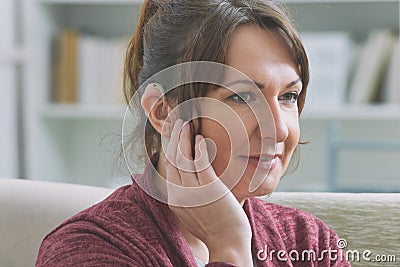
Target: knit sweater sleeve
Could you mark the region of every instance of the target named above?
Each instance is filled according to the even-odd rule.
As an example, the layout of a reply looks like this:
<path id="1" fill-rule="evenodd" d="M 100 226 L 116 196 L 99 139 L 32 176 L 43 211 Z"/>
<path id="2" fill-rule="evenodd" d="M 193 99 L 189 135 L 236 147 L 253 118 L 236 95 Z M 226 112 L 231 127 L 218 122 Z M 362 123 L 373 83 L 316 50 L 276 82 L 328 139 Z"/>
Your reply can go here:
<path id="1" fill-rule="evenodd" d="M 257 264 L 261 266 L 300 266 L 351 266 L 338 244 L 339 237 L 331 228 L 318 218 L 311 214 L 297 209 L 269 203 L 256 199 L 251 199 L 253 200 L 246 203 L 247 213 L 250 219 L 253 231 L 254 243 L 253 253 L 257 251 L 258 254 L 252 256 L 257 260 Z"/>
<path id="2" fill-rule="evenodd" d="M 129 242 L 121 241 L 121 237 L 115 237 L 115 233 L 110 233 L 102 227 L 92 221 L 79 220 L 67 222 L 62 225 L 45 237 L 40 247 L 35 267 L 55 266 L 53 267 L 78 266 L 119 266 L 126 267 L 160 266 L 171 265 L 162 263 L 151 255 L 156 255 L 157 251 L 153 251 L 152 247 L 148 245 L 139 238 L 136 242 L 130 239 Z M 233 264 L 221 262 L 213 262 L 205 265 L 207 267 L 236 267 Z"/>
<path id="3" fill-rule="evenodd" d="M 41 245 L 35 267 L 48 266 L 102 266 L 148 266 L 150 261 L 142 247 L 134 243 L 129 244 L 129 248 L 125 248 L 126 245 L 120 244 L 109 238 L 108 234 L 89 222 L 77 222 L 60 228 L 45 238 Z"/>

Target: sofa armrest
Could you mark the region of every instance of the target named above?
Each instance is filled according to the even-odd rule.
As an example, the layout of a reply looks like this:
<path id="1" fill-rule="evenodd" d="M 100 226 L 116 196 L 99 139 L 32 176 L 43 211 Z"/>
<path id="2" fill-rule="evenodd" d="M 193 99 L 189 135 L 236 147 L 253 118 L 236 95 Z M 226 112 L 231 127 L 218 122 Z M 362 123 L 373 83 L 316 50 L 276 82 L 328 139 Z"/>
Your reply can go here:
<path id="1" fill-rule="evenodd" d="M 400 193 L 293 193 L 277 192 L 268 197 L 262 197 L 265 201 L 293 207 L 312 213 L 323 221 L 338 234 L 340 238 L 345 239 L 347 243 L 345 250 L 357 250 L 361 253 L 366 250 L 370 250 L 374 253 L 372 257 L 377 254 L 396 255 L 399 262 L 400 258 Z M 360 263 L 354 262 L 352 266 L 376 266 L 376 262 L 369 263 L 361 261 Z"/>
<path id="2" fill-rule="evenodd" d="M 113 191 L 111 189 L 88 186 L 59 183 L 33 181 L 29 180 L 10 179 L 0 178 L 0 235 L 1 239 L 0 246 L 0 266 L 33 266 L 35 262 L 39 246 L 44 236 L 64 220 L 84 209 L 100 201 L 109 195 Z"/>

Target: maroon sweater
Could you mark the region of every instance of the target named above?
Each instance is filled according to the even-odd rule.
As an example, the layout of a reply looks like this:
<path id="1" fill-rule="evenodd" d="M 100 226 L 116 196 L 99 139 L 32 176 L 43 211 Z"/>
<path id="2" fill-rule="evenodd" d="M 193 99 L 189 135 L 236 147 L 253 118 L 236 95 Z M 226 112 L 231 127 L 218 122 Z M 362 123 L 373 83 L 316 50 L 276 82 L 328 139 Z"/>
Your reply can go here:
<path id="1" fill-rule="evenodd" d="M 113 194 L 103 201 L 81 212 L 63 223 L 45 237 L 41 245 L 37 259 L 36 266 L 145 266 L 197 266 L 195 259 L 182 234 L 177 227 L 170 211 L 167 205 L 152 198 L 134 181 L 132 185 L 119 188 Z M 342 254 L 337 245 L 338 236 L 321 221 L 312 215 L 296 209 L 268 203 L 255 198 L 245 200 L 244 209 L 249 219 L 253 233 L 252 240 L 252 253 L 256 266 L 351 266 L 348 262 L 340 259 Z M 149 167 L 147 166 L 144 174 L 140 175 L 139 179 L 149 180 Z M 233 266 L 226 263 L 211 263 L 205 266 Z M 313 252 L 317 258 L 313 261 Z M 329 251 L 332 251 L 330 260 Z"/>

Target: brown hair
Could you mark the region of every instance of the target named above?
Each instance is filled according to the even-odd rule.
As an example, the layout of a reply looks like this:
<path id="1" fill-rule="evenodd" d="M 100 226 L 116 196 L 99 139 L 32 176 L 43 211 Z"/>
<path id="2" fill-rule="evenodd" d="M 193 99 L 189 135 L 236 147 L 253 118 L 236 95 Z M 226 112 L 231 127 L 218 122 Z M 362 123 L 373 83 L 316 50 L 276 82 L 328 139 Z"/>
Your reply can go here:
<path id="1" fill-rule="evenodd" d="M 270 0 L 151 0 L 146 0 L 143 5 L 136 30 L 129 44 L 126 56 L 124 79 L 125 83 L 125 98 L 128 104 L 135 93 L 139 93 L 139 100 L 143 92 L 138 92 L 140 85 L 156 73 L 171 66 L 181 63 L 195 61 L 210 61 L 225 64 L 232 34 L 238 26 L 245 24 L 252 24 L 276 33 L 282 38 L 293 56 L 293 60 L 298 66 L 303 89 L 298 99 L 299 114 L 303 109 L 309 77 L 308 59 L 300 38 L 296 30 L 289 19 L 282 6 Z M 180 86 L 179 90 L 172 90 L 165 95 L 169 103 L 178 104 L 195 97 L 204 96 L 211 87 L 203 84 L 190 84 Z M 144 117 L 139 115 L 138 130 L 142 130 L 145 122 L 145 145 L 148 156 L 160 151 L 161 144 L 160 135 Z M 136 112 L 144 115 L 142 108 L 137 108 Z M 134 103 L 140 107 L 140 102 Z M 134 138 L 140 138 L 134 134 Z"/>

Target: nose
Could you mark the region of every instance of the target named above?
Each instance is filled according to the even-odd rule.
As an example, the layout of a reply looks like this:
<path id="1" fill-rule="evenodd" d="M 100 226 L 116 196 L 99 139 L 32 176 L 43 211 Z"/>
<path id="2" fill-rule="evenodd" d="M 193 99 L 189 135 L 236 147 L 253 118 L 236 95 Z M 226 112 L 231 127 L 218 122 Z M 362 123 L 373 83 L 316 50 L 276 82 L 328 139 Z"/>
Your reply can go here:
<path id="1" fill-rule="evenodd" d="M 289 132 L 288 125 L 285 116 L 285 114 L 280 107 L 279 101 L 278 103 L 269 103 L 269 109 L 267 109 L 267 115 L 259 116 L 263 118 L 259 123 L 257 131 L 259 139 L 271 138 L 274 134 L 276 139 L 276 143 L 284 142 L 288 138 Z M 275 132 L 271 131 L 275 128 Z"/>

